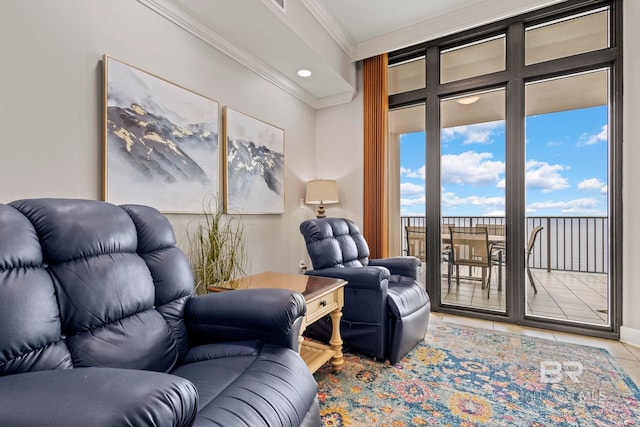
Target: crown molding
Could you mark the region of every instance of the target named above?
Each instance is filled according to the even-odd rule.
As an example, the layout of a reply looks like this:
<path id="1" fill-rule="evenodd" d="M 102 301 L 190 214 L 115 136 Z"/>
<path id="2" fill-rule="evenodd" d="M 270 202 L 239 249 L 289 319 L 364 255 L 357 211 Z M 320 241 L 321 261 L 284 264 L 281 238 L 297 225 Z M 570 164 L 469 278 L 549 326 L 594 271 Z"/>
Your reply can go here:
<path id="1" fill-rule="evenodd" d="M 343 30 L 341 25 L 336 20 L 326 9 L 320 0 L 301 0 L 301 2 L 322 26 L 327 32 L 349 57 L 352 58 L 356 48 L 356 42 Z"/>
<path id="2" fill-rule="evenodd" d="M 355 96 L 356 92 L 355 90 L 349 91 L 325 97 L 318 98 L 314 108 L 319 109 L 348 103 L 352 102 Z"/>
<path id="3" fill-rule="evenodd" d="M 198 20 L 187 11 L 170 1 L 166 0 L 137 0 L 137 1 L 199 39 L 257 74 L 261 77 L 315 109 L 336 105 L 343 102 L 349 102 L 353 96 L 353 91 L 349 97 L 349 101 L 341 101 L 347 98 L 346 93 L 323 98 L 317 98 L 270 66 L 266 64 L 258 58 L 235 45 L 231 42 Z"/>

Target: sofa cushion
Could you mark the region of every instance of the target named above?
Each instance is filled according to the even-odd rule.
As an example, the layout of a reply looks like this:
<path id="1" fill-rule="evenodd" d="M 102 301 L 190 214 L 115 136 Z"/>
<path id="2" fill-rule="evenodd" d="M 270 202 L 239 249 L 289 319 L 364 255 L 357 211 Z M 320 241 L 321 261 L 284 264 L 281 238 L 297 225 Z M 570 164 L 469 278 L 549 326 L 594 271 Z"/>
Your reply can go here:
<path id="1" fill-rule="evenodd" d="M 162 316 L 169 326 L 177 344 L 179 359 L 183 358 L 190 347 L 184 320 L 184 311 L 186 302 L 193 294 L 193 277 L 191 268 L 187 259 L 182 251 L 177 247 L 173 228 L 166 217 L 151 207 L 139 205 L 122 205 L 121 208 L 125 210 L 134 222 L 138 235 L 138 254 L 145 262 L 151 274 L 155 287 L 155 308 Z"/>
<path id="2" fill-rule="evenodd" d="M 0 375 L 4 375 L 43 370 L 72 367 L 71 356 L 62 337 L 60 316 L 53 283 L 43 264 L 42 253 L 38 236 L 33 226 L 18 210 L 6 205 L 0 205 L 0 234 L 2 241 L 0 248 L 0 299 L 3 303 L 3 308 L 0 312 Z"/>
<path id="3" fill-rule="evenodd" d="M 186 427 L 191 425 L 196 416 L 197 404 L 197 389 L 188 381 L 170 374 L 137 370 L 106 368 L 80 368 L 74 369 L 41 371 L 0 377 L 0 425 L 13 427 L 52 426 L 77 427 L 154 427 L 165 426 Z"/>
<path id="4" fill-rule="evenodd" d="M 316 391 L 314 382 L 300 379 L 309 377 L 308 369 L 297 353 L 287 348 L 254 341 L 202 345 L 194 348 L 185 357 L 185 364 L 175 369 L 172 373 L 189 380 L 197 387 L 199 395 L 199 412 L 194 426 L 279 426 L 300 425 L 313 402 Z"/>
<path id="5" fill-rule="evenodd" d="M 178 359 L 178 340 L 166 320 L 156 308 L 156 292 L 154 278 L 149 266 L 138 252 L 142 248 L 148 258 L 154 253 L 154 246 L 147 242 L 151 233 L 139 233 L 135 223 L 125 209 L 107 203 L 87 200 L 36 199 L 12 202 L 11 205 L 21 212 L 32 225 L 43 255 L 43 263 L 52 279 L 59 309 L 62 333 L 71 354 L 73 365 L 77 367 L 113 367 L 162 371 L 169 371 Z M 172 232 L 168 221 L 165 227 Z M 163 235 L 164 230 L 158 230 L 158 235 Z"/>

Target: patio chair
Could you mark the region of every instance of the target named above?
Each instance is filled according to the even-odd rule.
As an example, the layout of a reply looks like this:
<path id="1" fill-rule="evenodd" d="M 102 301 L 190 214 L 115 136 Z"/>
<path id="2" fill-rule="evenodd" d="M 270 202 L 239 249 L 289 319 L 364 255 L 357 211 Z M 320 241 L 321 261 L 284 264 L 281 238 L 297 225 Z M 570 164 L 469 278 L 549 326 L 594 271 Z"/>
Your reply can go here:
<path id="1" fill-rule="evenodd" d="M 426 262 L 426 228 L 422 226 L 405 226 L 405 231 L 407 247 L 406 255 L 417 257 L 422 262 Z M 442 260 L 448 264 L 448 271 L 447 275 L 450 288 L 451 264 L 449 261 L 450 255 L 450 245 L 443 243 L 442 246 Z"/>
<path id="2" fill-rule="evenodd" d="M 502 267 L 506 265 L 506 243 L 505 245 L 506 229 L 505 224 L 479 224 L 475 227 L 486 227 L 489 238 L 490 251 L 494 258 L 494 262 L 500 264 L 500 267 L 498 271 L 498 291 L 502 291 Z M 496 240 L 492 240 L 492 236 L 500 236 L 504 239 L 502 241 Z"/>
<path id="3" fill-rule="evenodd" d="M 484 225 L 477 225 L 477 227 L 486 227 L 489 235 L 505 236 L 505 225 L 503 224 L 488 224 Z"/>
<path id="4" fill-rule="evenodd" d="M 426 231 L 425 227 L 417 226 L 405 226 L 405 230 L 407 245 L 407 255 L 417 257 L 422 262 L 426 262 L 426 243 L 425 241 Z"/>
<path id="5" fill-rule="evenodd" d="M 528 242 L 526 250 L 526 269 L 527 273 L 530 283 L 533 288 L 535 293 L 537 294 L 537 290 L 533 276 L 530 270 L 529 260 L 532 253 L 537 237 L 540 233 L 544 227 L 540 226 L 534 228 L 531 232 Z"/>
<path id="6" fill-rule="evenodd" d="M 456 285 L 459 286 L 460 280 L 460 266 L 478 267 L 482 269 L 482 273 L 480 278 L 470 276 L 466 279 L 473 280 L 480 280 L 482 289 L 487 288 L 487 298 L 490 298 L 490 286 L 492 267 L 498 264 L 498 254 L 492 252 L 489 243 L 487 228 L 480 226 L 474 227 L 449 227 L 451 248 L 450 257 L 451 266 L 455 266 L 456 276 Z M 450 279 L 449 281 L 449 291 L 450 289 Z"/>

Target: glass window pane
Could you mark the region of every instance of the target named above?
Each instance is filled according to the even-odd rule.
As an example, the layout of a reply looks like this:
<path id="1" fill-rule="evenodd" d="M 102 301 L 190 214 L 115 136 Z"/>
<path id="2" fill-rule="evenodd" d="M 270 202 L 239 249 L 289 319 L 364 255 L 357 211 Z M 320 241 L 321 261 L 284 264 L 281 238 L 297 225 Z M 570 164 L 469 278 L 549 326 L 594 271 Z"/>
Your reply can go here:
<path id="1" fill-rule="evenodd" d="M 609 33 L 608 29 L 609 11 L 606 9 L 584 15 L 580 15 L 527 29 L 525 35 L 525 64 L 527 65 L 592 51 L 609 47 Z"/>
<path id="2" fill-rule="evenodd" d="M 510 287 L 506 284 L 506 249 L 505 192 L 510 183 L 505 182 L 506 152 L 505 125 L 506 97 L 504 88 L 486 92 L 469 93 L 459 97 L 446 99 L 440 102 L 441 114 L 441 262 L 441 304 L 469 307 L 485 310 L 504 312 L 506 308 L 506 293 Z"/>
<path id="3" fill-rule="evenodd" d="M 424 57 L 390 66 L 388 70 L 388 85 L 389 95 L 400 93 L 423 88 L 425 87 L 426 79 L 426 62 Z"/>
<path id="4" fill-rule="evenodd" d="M 608 213 L 609 185 L 609 73 L 607 69 L 529 83 L 526 87 L 526 153 L 525 172 L 526 194 L 526 230 L 527 246 L 525 251 L 527 315 L 531 316 L 599 325 L 610 325 L 608 268 L 609 264 L 609 218 Z"/>
<path id="5" fill-rule="evenodd" d="M 506 40 L 505 35 L 442 51 L 441 54 L 441 82 L 445 83 L 499 71 L 505 70 L 505 44 Z"/>
<path id="6" fill-rule="evenodd" d="M 413 106 L 389 111 L 388 163 L 389 167 L 388 180 L 390 190 L 388 198 L 389 208 L 389 231 L 390 253 L 394 255 L 409 255 L 419 257 L 422 261 L 426 261 L 425 228 L 425 120 L 425 104 Z M 426 269 L 421 269 L 419 279 L 421 283 L 425 283 Z"/>

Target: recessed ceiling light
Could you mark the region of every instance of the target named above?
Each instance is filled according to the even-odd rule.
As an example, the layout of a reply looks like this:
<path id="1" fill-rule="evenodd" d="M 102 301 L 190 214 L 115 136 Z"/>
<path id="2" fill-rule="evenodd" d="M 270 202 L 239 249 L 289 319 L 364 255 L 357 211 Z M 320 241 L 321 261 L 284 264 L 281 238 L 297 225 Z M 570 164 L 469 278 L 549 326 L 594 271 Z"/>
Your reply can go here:
<path id="1" fill-rule="evenodd" d="M 470 97 L 461 98 L 457 100 L 458 103 L 463 105 L 467 105 L 472 104 L 478 101 L 480 97 L 478 96 L 468 96 Z"/>
<path id="2" fill-rule="evenodd" d="M 313 73 L 309 70 L 305 69 L 301 69 L 296 73 L 301 77 L 310 77 L 312 74 Z"/>

